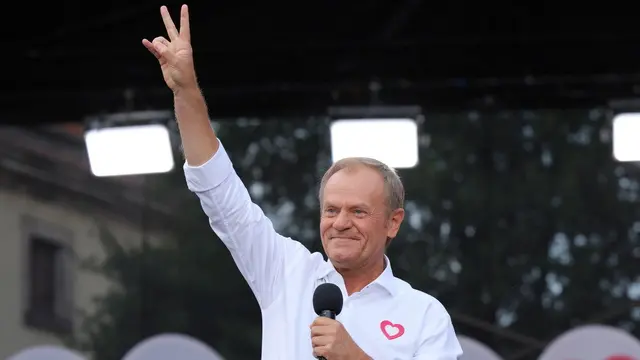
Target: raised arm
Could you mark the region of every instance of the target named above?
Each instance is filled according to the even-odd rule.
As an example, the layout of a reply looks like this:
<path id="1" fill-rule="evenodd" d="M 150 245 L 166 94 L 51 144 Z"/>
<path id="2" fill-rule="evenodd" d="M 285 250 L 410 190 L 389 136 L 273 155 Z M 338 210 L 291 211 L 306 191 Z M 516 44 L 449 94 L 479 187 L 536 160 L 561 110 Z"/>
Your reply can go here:
<path id="1" fill-rule="evenodd" d="M 173 91 L 176 116 L 187 163 L 192 166 L 200 166 L 210 159 L 218 150 L 219 144 L 215 134 L 211 126 L 205 101 L 198 86 L 193 59 L 192 52 L 188 9 L 187 5 L 182 5 L 180 19 L 180 29 L 178 30 L 172 20 L 165 5 L 161 7 L 161 15 L 168 34 L 169 40 L 161 36 L 157 37 L 152 42 L 143 38 L 143 44 L 159 61 L 164 79 L 167 85 Z"/>
<path id="2" fill-rule="evenodd" d="M 248 191 L 234 170 L 231 162 L 223 146 L 221 146 L 211 159 L 201 166 L 195 167 L 185 164 L 184 169 L 189 189 L 196 193 L 214 231 L 229 249 L 237 266 L 249 284 L 262 308 L 267 308 L 282 289 L 286 271 L 290 271 L 309 258 L 310 252 L 299 242 L 281 236 L 274 229 L 272 223 L 258 206 L 251 201 Z"/>
<path id="3" fill-rule="evenodd" d="M 161 7 L 161 13 L 169 38 L 157 37 L 151 42 L 144 39 L 143 44 L 159 61 L 164 79 L 174 95 L 175 111 L 186 159 L 184 170 L 189 189 L 197 194 L 213 229 L 230 251 L 239 269 L 251 287 L 261 307 L 267 308 L 282 288 L 285 271 L 296 267 L 295 263 L 307 260 L 309 253 L 303 245 L 277 234 L 270 221 L 258 206 L 251 201 L 248 191 L 237 175 L 227 154 L 217 138 L 211 126 L 205 102 L 197 83 L 190 42 L 188 7 L 184 4 L 181 9 L 180 30 L 176 29 L 166 7 Z"/>

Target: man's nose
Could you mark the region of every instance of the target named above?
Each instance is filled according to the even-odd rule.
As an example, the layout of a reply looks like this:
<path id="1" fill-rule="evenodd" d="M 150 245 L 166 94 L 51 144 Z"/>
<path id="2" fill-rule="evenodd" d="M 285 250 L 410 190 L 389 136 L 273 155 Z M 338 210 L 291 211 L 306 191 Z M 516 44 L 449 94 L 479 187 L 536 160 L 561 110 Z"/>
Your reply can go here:
<path id="1" fill-rule="evenodd" d="M 351 227 L 351 220 L 349 216 L 346 211 L 341 211 L 338 215 L 333 223 L 333 227 L 338 230 L 343 230 L 347 229 Z"/>

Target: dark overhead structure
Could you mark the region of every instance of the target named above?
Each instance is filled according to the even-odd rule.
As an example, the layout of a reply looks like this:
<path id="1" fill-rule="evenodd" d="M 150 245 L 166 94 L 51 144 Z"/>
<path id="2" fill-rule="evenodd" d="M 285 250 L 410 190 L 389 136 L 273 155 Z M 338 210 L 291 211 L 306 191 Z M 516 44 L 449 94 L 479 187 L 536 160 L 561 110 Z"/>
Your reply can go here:
<path id="1" fill-rule="evenodd" d="M 639 80 L 640 40 L 634 10 L 582 4 L 572 8 L 519 5 L 475 2 L 429 2 L 417 0 L 339 1 L 331 0 L 306 2 L 197 1 L 190 4 L 193 42 L 199 79 L 216 116 L 301 114 L 322 112 L 330 105 L 364 105 L 372 102 L 397 105 L 421 105 L 427 109 L 494 105 L 502 107 L 581 106 L 605 103 L 608 99 L 633 96 Z M 170 95 L 164 86 L 157 64 L 140 43 L 142 38 L 164 35 L 158 2 L 69 2 L 59 3 L 10 3 L 2 12 L 21 21 L 5 22 L 2 80 L 0 110 L 3 120 L 37 119 L 61 121 L 77 120 L 89 113 L 170 107 Z M 177 18 L 180 2 L 165 3 Z"/>

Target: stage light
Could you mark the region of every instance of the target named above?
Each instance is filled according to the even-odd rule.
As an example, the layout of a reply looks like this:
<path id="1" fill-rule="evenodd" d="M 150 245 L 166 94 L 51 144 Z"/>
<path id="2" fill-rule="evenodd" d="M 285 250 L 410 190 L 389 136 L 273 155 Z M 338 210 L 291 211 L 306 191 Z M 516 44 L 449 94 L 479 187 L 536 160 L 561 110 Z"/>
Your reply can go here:
<path id="1" fill-rule="evenodd" d="M 616 115 L 613 119 L 613 154 L 615 159 L 622 162 L 633 162 L 640 161 L 640 113 L 623 113 Z"/>
<path id="2" fill-rule="evenodd" d="M 415 119 L 419 116 L 415 107 L 403 108 L 387 107 L 383 108 L 360 108 L 343 111 L 337 111 L 333 109 L 334 120 L 330 126 L 332 161 L 334 162 L 347 157 L 368 157 L 376 159 L 394 168 L 411 168 L 417 166 L 419 162 L 418 149 L 418 125 Z"/>
<path id="3" fill-rule="evenodd" d="M 99 177 L 133 175 L 165 173 L 171 171 L 174 167 L 174 163 L 170 132 L 168 128 L 163 123 L 140 124 L 130 123 L 131 125 L 120 123 L 115 126 L 110 126 L 111 122 L 103 122 L 85 132 L 85 142 L 91 170 L 94 175 Z M 112 116 L 110 120 L 116 118 Z"/>

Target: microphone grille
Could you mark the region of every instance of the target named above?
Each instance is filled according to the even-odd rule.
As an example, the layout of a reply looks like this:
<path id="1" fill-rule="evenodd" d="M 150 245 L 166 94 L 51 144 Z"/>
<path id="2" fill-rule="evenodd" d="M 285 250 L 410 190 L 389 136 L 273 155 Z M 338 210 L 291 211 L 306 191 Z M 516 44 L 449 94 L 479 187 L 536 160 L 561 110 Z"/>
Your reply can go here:
<path id="1" fill-rule="evenodd" d="M 314 311 L 319 315 L 323 311 L 329 311 L 333 312 L 337 315 L 341 312 L 343 305 L 343 298 L 341 290 L 337 285 L 330 283 L 325 283 L 318 286 L 315 290 L 313 297 L 313 303 Z"/>

